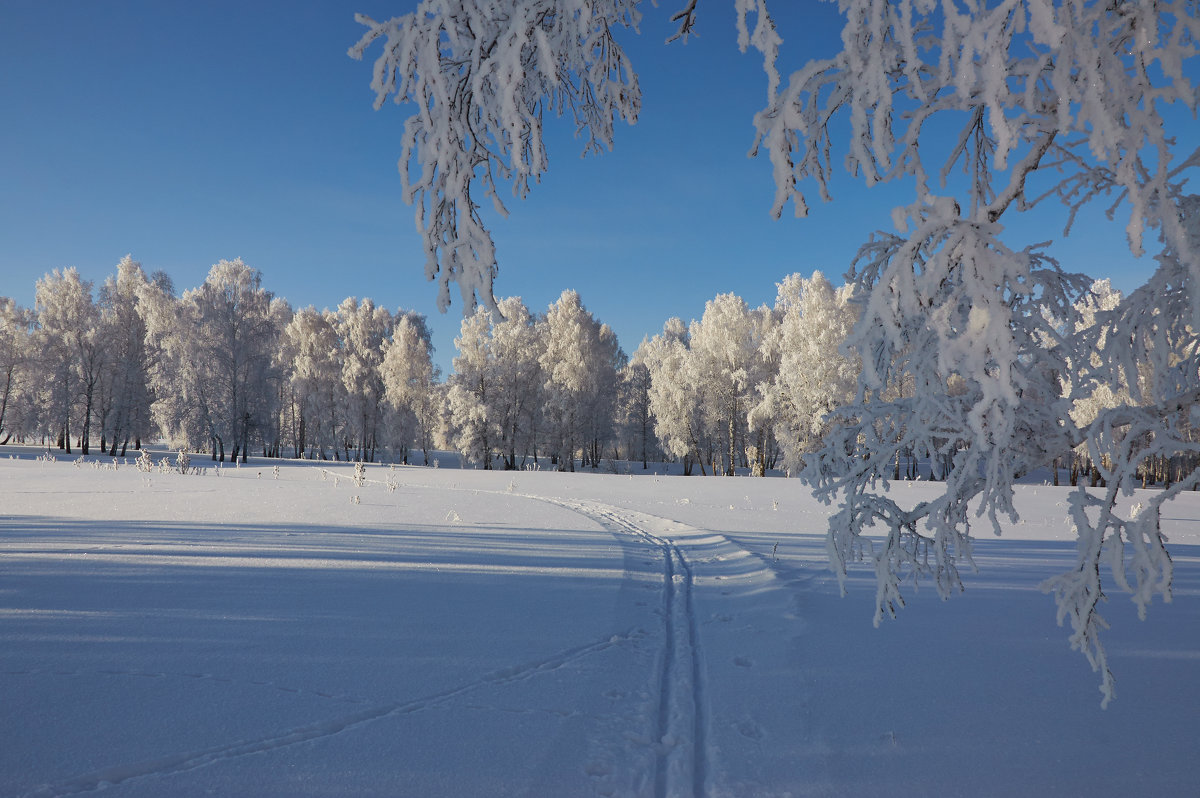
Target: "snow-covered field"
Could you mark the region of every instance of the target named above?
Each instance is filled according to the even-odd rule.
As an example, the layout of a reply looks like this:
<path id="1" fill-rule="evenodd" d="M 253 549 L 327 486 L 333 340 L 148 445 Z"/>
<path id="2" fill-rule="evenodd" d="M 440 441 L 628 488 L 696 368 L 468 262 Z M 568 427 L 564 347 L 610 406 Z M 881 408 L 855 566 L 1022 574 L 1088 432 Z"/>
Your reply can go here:
<path id="1" fill-rule="evenodd" d="M 1140 621 L 1127 597 L 1113 591 L 1105 611 L 1113 626 L 1106 639 L 1118 680 L 1117 700 L 1102 711 L 1097 677 L 1074 651 L 1038 583 L 1071 561 L 1072 538 L 1062 519 L 1067 489 L 1025 486 L 1019 495 L 1025 521 L 978 543 L 979 575 L 969 575 L 967 593 L 943 604 L 931 589 L 920 590 L 898 621 L 873 629 L 871 576 L 860 568 L 845 599 L 824 563 L 825 509 L 796 480 L 539 473 L 369 466 L 366 485 L 354 485 L 352 466 L 259 462 L 200 475 L 139 472 L 129 465 L 34 461 L 35 451 L 4 448 L 0 468 L 0 796 L 71 795 L 102 789 L 119 796 L 340 796 L 1196 795 L 1200 784 L 1200 495 L 1182 496 L 1165 513 L 1176 566 L 1175 599 Z M 932 486 L 906 483 L 893 488 L 916 497 Z"/>

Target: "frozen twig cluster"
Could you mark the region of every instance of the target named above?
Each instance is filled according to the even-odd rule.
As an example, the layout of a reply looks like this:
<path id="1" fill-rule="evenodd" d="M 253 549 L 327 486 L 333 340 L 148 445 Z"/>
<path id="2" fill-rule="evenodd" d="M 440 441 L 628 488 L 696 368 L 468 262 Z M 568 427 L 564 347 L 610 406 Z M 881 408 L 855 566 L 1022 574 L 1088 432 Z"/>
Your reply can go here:
<path id="1" fill-rule="evenodd" d="M 1195 329 L 1200 240 L 1195 234 L 1195 201 L 1182 188 L 1197 154 L 1177 158 L 1162 114 L 1172 102 L 1195 112 L 1198 95 L 1180 70 L 1197 52 L 1194 7 L 1184 3 L 1127 4 L 1014 2 L 947 7 L 919 1 L 849 4 L 841 54 L 805 67 L 758 117 L 760 143 L 776 168 L 776 214 L 790 198 L 805 213 L 799 182 L 811 177 L 826 198 L 831 167 L 831 118 L 845 110 L 852 128 L 846 165 L 870 182 L 912 177 L 916 190 L 915 203 L 894 213 L 895 233 L 880 233 L 862 248 L 850 276 L 861 289 L 863 316 L 848 344 L 864 356 L 857 400 L 844 409 L 807 475 L 826 499 L 841 502 L 830 526 L 828 550 L 841 579 L 850 560 L 865 558 L 874 566 L 878 584 L 876 622 L 903 605 L 902 582 L 930 578 L 944 597 L 962 588 L 959 565 L 971 565 L 970 517 L 983 514 L 998 532 L 1001 518 L 1014 518 L 1013 481 L 1084 443 L 1109 484 L 1103 500 L 1080 490 L 1070 512 L 1080 537 L 1077 568 L 1046 584 L 1073 628 L 1072 641 L 1101 673 L 1104 704 L 1115 694 L 1100 636 L 1101 561 L 1143 611 L 1155 593 L 1169 599 L 1171 565 L 1157 521 L 1160 504 L 1195 481 L 1195 474 L 1156 496 L 1136 519 L 1121 519 L 1115 506 L 1147 456 L 1198 453 L 1187 412 L 1200 386 Z M 1141 252 L 1145 231 L 1157 228 L 1164 246 L 1150 284 L 1085 326 L 1079 316 L 1092 280 L 1065 272 L 1041 244 L 1015 249 L 1004 242 L 1003 215 L 1055 197 L 1068 204 L 1067 226 L 1084 201 L 1107 193 L 1128 206 L 1127 232 L 1134 252 Z M 888 463 L 902 452 L 917 450 L 940 464 L 946 488 L 941 496 L 909 508 L 886 492 Z M 1100 384 L 1131 386 L 1130 402 L 1078 424 L 1071 411 Z M 949 151 L 928 147 L 924 129 L 934 119 L 961 122 L 960 135 Z"/>

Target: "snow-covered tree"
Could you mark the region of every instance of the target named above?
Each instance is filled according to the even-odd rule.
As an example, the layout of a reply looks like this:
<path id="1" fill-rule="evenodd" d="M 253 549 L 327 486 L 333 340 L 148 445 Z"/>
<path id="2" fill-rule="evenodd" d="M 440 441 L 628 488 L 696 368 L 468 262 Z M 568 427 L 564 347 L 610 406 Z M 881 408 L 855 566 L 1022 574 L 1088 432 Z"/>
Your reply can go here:
<path id="1" fill-rule="evenodd" d="M 0 297 L 0 445 L 6 443 L 15 435 L 19 438 L 33 431 L 34 400 L 32 394 L 34 386 L 34 373 L 31 367 L 35 363 L 36 355 L 33 332 L 35 320 L 32 311 L 18 306 L 10 297 Z"/>
<path id="2" fill-rule="evenodd" d="M 154 425 L 171 446 L 194 448 L 211 439 L 206 422 L 208 412 L 203 380 L 200 376 L 199 350 L 191 334 L 192 319 L 174 293 L 174 286 L 169 280 L 160 278 L 141 285 L 138 290 L 137 310 L 146 330 L 145 345 L 150 388 L 154 398 L 151 407 L 151 417 Z M 215 458 L 217 449 L 214 441 L 213 452 Z"/>
<path id="3" fill-rule="evenodd" d="M 399 448 L 402 461 L 407 464 L 409 446 L 414 442 L 422 451 L 425 465 L 429 464 L 429 454 L 440 420 L 441 402 L 436 386 L 438 370 L 432 361 L 433 348 L 429 329 L 424 317 L 414 313 L 405 313 L 398 316 L 390 339 L 384 343 L 380 372 L 390 413 L 391 436 Z"/>
<path id="4" fill-rule="evenodd" d="M 649 344 L 649 339 L 645 339 L 618 374 L 617 399 L 617 425 L 627 459 L 641 459 L 643 470 L 648 469 L 648 460 L 653 455 L 657 460 L 658 446 L 653 429 L 654 419 L 652 414 L 649 393 L 651 386 L 650 371 L 646 363 L 645 349 Z"/>
<path id="5" fill-rule="evenodd" d="M 344 300 L 335 312 L 335 328 L 341 341 L 342 377 L 347 404 L 345 437 L 343 444 L 348 460 L 354 450 L 353 459 L 372 463 L 378 445 L 384 411 L 384 386 L 380 371 L 384 343 L 391 335 L 394 318 L 386 308 L 378 307 L 370 299 L 358 300 L 352 297 Z"/>
<path id="6" fill-rule="evenodd" d="M 151 375 L 156 394 L 153 410 L 156 422 L 174 444 L 194 449 L 210 443 L 214 460 L 225 461 L 227 447 L 232 458 L 246 460 L 251 441 L 262 440 L 278 416 L 278 376 L 275 369 L 280 333 L 290 317 L 290 309 L 261 286 L 262 275 L 238 259 L 216 263 L 200 287 L 186 291 L 177 301 L 159 285 L 144 286 L 139 293 L 139 310 L 146 322 L 148 340 L 153 351 Z"/>
<path id="7" fill-rule="evenodd" d="M 345 390 L 341 377 L 341 351 L 332 313 L 323 313 L 310 306 L 296 312 L 284 330 L 281 341 L 281 362 L 289 388 L 289 399 L 294 408 L 290 414 L 293 426 L 291 435 L 297 455 L 326 459 L 337 452 L 340 422 L 344 409 Z"/>
<path id="8" fill-rule="evenodd" d="M 481 307 L 463 321 L 461 335 L 454 341 L 459 353 L 454 362 L 455 375 L 449 381 L 447 408 L 455 436 L 455 448 L 491 469 L 491 455 L 499 453 L 506 469 L 518 468 L 531 456 L 536 458 L 545 397 L 543 356 L 545 352 L 545 327 L 537 322 L 518 296 L 499 300 L 496 313 Z"/>
<path id="9" fill-rule="evenodd" d="M 827 430 L 826 415 L 854 399 L 859 369 L 857 357 L 839 351 L 857 320 L 857 307 L 850 303 L 852 287 L 834 288 L 819 271 L 807 279 L 798 274 L 789 275 L 779 284 L 774 314 L 775 322 L 763 343 L 763 360 L 773 363 L 771 378 L 758 383 L 760 400 L 750 414 L 752 423 L 772 427 L 789 470 L 799 472 L 803 465 L 804 455 L 816 448 Z"/>
<path id="10" fill-rule="evenodd" d="M 823 497 L 841 504 L 830 525 L 829 548 L 838 576 L 863 551 L 878 576 L 877 621 L 902 605 L 901 582 L 928 577 L 944 597 L 960 589 L 959 564 L 970 562 L 971 516 L 1014 517 L 1013 480 L 1085 441 L 1108 484 L 1104 497 L 1078 492 L 1069 511 L 1080 538 L 1077 567 L 1048 584 L 1077 646 L 1101 674 L 1105 703 L 1114 695 L 1097 610 L 1107 584 L 1129 591 L 1142 613 L 1155 596 L 1170 597 L 1171 564 L 1159 526 L 1161 505 L 1200 480 L 1198 471 L 1155 495 L 1135 518 L 1119 514 L 1116 499 L 1134 486 L 1138 465 L 1147 455 L 1197 454 L 1187 417 L 1200 398 L 1200 353 L 1193 344 L 1200 321 L 1200 198 L 1184 188 L 1200 161 L 1200 151 L 1165 112 L 1173 104 L 1195 115 L 1200 98 L 1190 77 L 1200 43 L 1200 23 L 1192 0 L 1147 2 L 844 0 L 841 50 L 831 58 L 811 61 L 784 82 L 775 67 L 780 41 L 762 0 L 736 0 L 740 43 L 764 54 L 768 104 L 756 117 L 756 151 L 771 162 L 777 187 L 772 211 L 779 216 L 789 201 L 805 216 L 804 183 L 811 179 L 827 200 L 837 161 L 869 184 L 902 179 L 914 187 L 913 202 L 893 212 L 892 231 L 880 232 L 861 249 L 849 275 L 861 294 L 862 316 L 849 342 L 864 358 L 854 406 L 841 412 L 807 473 Z M 443 305 L 450 280 L 487 303 L 495 267 L 494 250 L 471 197 L 472 184 L 498 203 L 497 176 L 511 178 L 519 196 L 546 167 L 541 130 L 543 111 L 569 109 L 590 144 L 611 144 L 613 120 L 638 112 L 637 76 L 611 32 L 638 23 L 637 0 L 424 0 L 413 14 L 369 26 L 353 55 L 384 39 L 375 70 L 376 99 L 412 100 L 415 111 L 405 130 L 400 167 L 424 232 L 430 277 L 441 267 Z M 1079 209 L 1099 199 L 1121 213 L 1134 254 L 1155 231 L 1163 245 L 1155 273 L 1096 326 L 1080 330 L 1071 308 L 1091 281 L 1063 271 L 1043 246 L 1005 240 L 1006 219 L 1034 206 L 1063 202 L 1066 232 Z M 1108 409 L 1082 427 L 1071 418 L 1059 379 L 1097 350 L 1102 363 L 1072 385 L 1119 381 L 1149 359 L 1153 378 L 1143 387 L 1128 379 L 1136 403 Z M 880 492 L 888 463 L 902 451 L 929 451 L 948 465 L 942 496 L 905 509 Z M 697 2 L 680 0 L 680 35 L 693 30 Z M 883 542 L 872 549 L 867 529 L 884 529 Z"/>
<path id="11" fill-rule="evenodd" d="M 90 449 L 92 422 L 98 386 L 108 366 L 108 347 L 100 321 L 100 315 L 92 294 L 92 283 L 81 279 L 74 267 L 55 271 L 37 282 L 36 295 L 42 368 L 47 381 L 45 409 L 49 430 L 58 437 L 59 447 L 71 452 L 70 438 L 72 421 L 76 422 L 81 453 L 88 454 Z"/>
<path id="12" fill-rule="evenodd" d="M 707 302 L 701 320 L 691 322 L 689 332 L 691 381 L 697 391 L 709 437 L 719 443 L 723 474 L 732 476 L 735 469 L 744 459 L 747 416 L 757 385 L 767 377 L 760 351 L 767 309 L 751 310 L 742 298 L 733 294 L 722 294 Z M 719 468 L 714 457 L 711 464 L 715 473 Z"/>
<path id="13" fill-rule="evenodd" d="M 615 447 L 620 375 L 628 361 L 628 357 L 620 347 L 616 334 L 608 324 L 600 323 L 594 343 L 593 377 L 594 381 L 587 399 L 582 428 L 585 462 L 595 468 L 599 466 L 607 445 Z"/>
<path id="14" fill-rule="evenodd" d="M 465 457 L 480 463 L 486 469 L 492 469 L 492 457 L 496 441 L 492 419 L 489 413 L 489 399 L 496 389 L 495 359 L 491 352 L 491 334 L 492 312 L 480 305 L 475 312 L 463 319 L 459 335 L 454 342 L 458 354 L 452 361 L 454 373 L 449 380 L 446 399 L 453 446 Z"/>
<path id="15" fill-rule="evenodd" d="M 611 438 L 616 396 L 616 373 L 625 360 L 616 338 L 608 326 L 599 322 L 584 306 L 577 291 L 566 290 L 548 310 L 542 323 L 544 346 L 540 359 L 544 381 L 544 416 L 543 439 L 560 470 L 573 470 L 576 453 L 583 452 L 586 463 L 597 466 L 603 445 Z"/>
<path id="16" fill-rule="evenodd" d="M 139 295 L 145 292 L 149 282 L 140 264 L 127 255 L 117 264 L 117 275 L 108 277 L 100 291 L 100 305 L 102 318 L 111 349 L 108 401 L 111 405 L 105 411 L 102 435 L 107 436 L 109 455 L 125 454 L 131 439 L 139 449 L 142 438 L 152 432 L 151 409 L 152 402 L 146 345 L 146 325 L 138 310 Z"/>
<path id="17" fill-rule="evenodd" d="M 458 283 L 466 309 L 478 301 L 495 310 L 492 288 L 496 268 L 495 245 L 480 215 L 479 203 L 486 197 L 498 212 L 505 213 L 500 187 L 507 182 L 515 196 L 524 196 L 548 166 L 542 131 L 544 113 L 571 114 L 585 138 L 585 153 L 611 148 L 615 119 L 636 120 L 641 94 L 627 58 L 613 35 L 616 29 L 638 25 L 638 0 L 523 0 L 501 4 L 454 0 L 423 0 L 413 13 L 380 22 L 358 14 L 357 19 L 369 29 L 349 53 L 359 59 L 374 42 L 381 39 L 383 51 L 375 62 L 373 83 L 377 109 L 391 96 L 397 103 L 411 101 L 416 110 L 404 127 L 399 165 L 406 200 L 416 206 L 416 224 L 424 239 L 427 279 L 439 281 L 438 307 L 448 308 L 450 282 Z"/>
<path id="18" fill-rule="evenodd" d="M 542 330 L 519 296 L 498 301 L 500 320 L 493 319 L 489 352 L 495 363 L 495 385 L 490 397 L 491 411 L 489 415 L 493 422 L 496 442 L 507 470 L 521 467 L 529 456 L 537 457 L 538 434 L 542 417 L 544 394 L 544 372 L 540 359 L 546 350 Z"/>
<path id="19" fill-rule="evenodd" d="M 670 318 L 664 325 L 662 333 L 654 336 L 640 348 L 641 358 L 648 370 L 650 381 L 648 393 L 649 408 L 654 420 L 655 433 L 667 454 L 683 461 L 684 475 L 690 475 L 695 464 L 699 464 L 704 474 L 704 458 L 702 451 L 708 449 L 698 392 L 690 365 L 690 339 L 688 327 L 680 318 Z"/>

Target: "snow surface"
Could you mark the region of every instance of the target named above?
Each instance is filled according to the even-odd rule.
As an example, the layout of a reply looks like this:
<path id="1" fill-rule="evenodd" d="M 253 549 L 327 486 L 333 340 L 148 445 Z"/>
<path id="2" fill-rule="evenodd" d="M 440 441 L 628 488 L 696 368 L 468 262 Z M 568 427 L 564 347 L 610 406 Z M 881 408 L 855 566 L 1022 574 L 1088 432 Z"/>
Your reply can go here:
<path id="1" fill-rule="evenodd" d="M 1106 639 L 1118 683 L 1118 699 L 1102 711 L 1096 676 L 1055 623 L 1053 602 L 1036 586 L 1072 561 L 1073 540 L 1063 521 L 1067 489 L 1025 485 L 1018 500 L 1025 521 L 977 544 L 978 575 L 967 576 L 967 593 L 946 603 L 922 589 L 897 621 L 871 627 L 873 583 L 865 567 L 852 572 L 851 595 L 841 599 L 824 559 L 825 508 L 795 480 L 482 471 L 371 465 L 361 486 L 348 465 L 281 462 L 261 461 L 202 474 L 139 473 L 129 461 L 36 462 L 34 451 L 5 446 L 0 471 L 0 796 L 62 796 L 100 790 L 118 796 L 427 796 L 1186 795 L 1200 782 L 1200 494 L 1183 495 L 1164 513 L 1176 566 L 1174 601 L 1139 622 L 1128 598 L 1114 592 L 1104 610 L 1113 626 Z M 892 491 L 917 498 L 937 486 L 897 482 Z"/>

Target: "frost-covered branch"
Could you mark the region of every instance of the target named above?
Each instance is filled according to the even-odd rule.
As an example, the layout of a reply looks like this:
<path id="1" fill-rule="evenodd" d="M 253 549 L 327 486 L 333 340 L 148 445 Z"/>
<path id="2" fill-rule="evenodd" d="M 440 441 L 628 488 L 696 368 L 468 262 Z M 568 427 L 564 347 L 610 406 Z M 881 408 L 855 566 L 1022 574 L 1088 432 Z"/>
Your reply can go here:
<path id="1" fill-rule="evenodd" d="M 599 152 L 612 147 L 616 119 L 636 121 L 641 99 L 636 73 L 614 35 L 615 29 L 638 27 L 638 0 L 524 0 L 503 4 L 466 0 L 423 0 L 413 13 L 379 22 L 360 14 L 355 18 L 369 29 L 348 53 L 358 59 L 378 40 L 383 48 L 376 60 L 372 85 L 377 109 L 390 97 L 414 109 L 404 127 L 398 164 L 407 201 L 415 205 L 417 226 L 424 238 L 427 277 L 439 283 L 439 308 L 450 306 L 449 283 L 458 283 L 466 311 L 480 302 L 495 310 L 492 288 L 497 266 L 494 242 L 481 214 L 480 197 L 487 197 L 500 215 L 506 214 L 498 187 L 509 182 L 513 196 L 523 197 L 549 166 L 543 134 L 544 114 L 570 115 L 585 140 L 584 152 Z"/>
<path id="2" fill-rule="evenodd" d="M 348 53 L 358 60 L 379 41 L 372 83 L 377 110 L 389 97 L 413 111 L 404 124 L 398 165 L 406 201 L 415 206 L 416 225 L 424 240 L 426 277 L 439 285 L 438 305 L 443 311 L 450 305 L 450 283 L 458 283 L 466 313 L 479 301 L 495 312 L 493 285 L 498 269 L 495 244 L 482 212 L 485 198 L 499 216 L 507 215 L 500 186 L 522 199 L 549 166 L 543 131 L 546 116 L 568 116 L 584 141 L 584 153 L 600 153 L 613 147 L 615 122 L 637 120 L 642 100 L 637 75 L 616 35 L 623 28 L 636 30 L 641 20 L 640 0 L 422 0 L 414 12 L 380 22 L 361 14 L 355 18 L 368 29 Z M 739 48 L 761 51 L 770 95 L 780 82 L 775 63 L 780 41 L 764 0 L 734 0 Z M 671 20 L 680 26 L 674 38 L 688 38 L 696 24 L 696 0 L 685 0 Z"/>
<path id="3" fill-rule="evenodd" d="M 808 477 L 826 500 L 842 502 L 828 533 L 831 559 L 840 578 L 854 559 L 871 557 L 878 580 L 877 621 L 902 605 L 901 585 L 908 579 L 933 578 L 944 597 L 961 587 L 959 563 L 970 563 L 971 518 L 1015 518 L 1013 483 L 1084 441 L 1110 488 L 1105 499 L 1076 498 L 1081 570 L 1053 585 L 1062 618 L 1071 617 L 1077 643 L 1104 673 L 1105 701 L 1112 695 L 1094 608 L 1103 592 L 1097 551 L 1112 552 L 1121 540 L 1134 552 L 1131 567 L 1106 559 L 1118 587 L 1129 589 L 1144 609 L 1147 584 L 1169 597 L 1165 552 L 1155 539 L 1160 502 L 1150 502 L 1134 520 L 1119 517 L 1113 485 L 1128 491 L 1143 459 L 1195 453 L 1194 424 L 1181 405 L 1200 385 L 1200 199 L 1184 190 L 1200 163 L 1200 151 L 1177 154 L 1171 109 L 1198 112 L 1200 91 L 1190 80 L 1200 50 L 1195 0 L 1140 2 L 1017 0 L 842 0 L 841 51 L 781 79 L 775 63 L 781 41 L 764 0 L 734 0 L 740 46 L 763 54 L 768 103 L 756 116 L 752 154 L 765 154 L 774 172 L 776 217 L 790 201 L 799 217 L 807 214 L 806 181 L 827 201 L 838 164 L 867 183 L 906 180 L 915 187 L 912 202 L 892 213 L 895 232 L 881 233 L 863 246 L 847 277 L 862 313 L 845 347 L 863 363 L 856 399 L 836 413 L 820 453 L 806 457 Z M 369 26 L 351 54 L 359 57 L 378 39 L 384 43 L 375 68 L 376 104 L 390 97 L 414 107 L 403 136 L 400 172 L 425 240 L 428 276 L 440 282 L 443 309 L 451 282 L 459 282 L 465 305 L 494 304 L 495 250 L 476 201 L 486 195 L 501 214 L 500 182 L 522 197 L 548 166 L 541 128 L 545 113 L 571 114 L 590 152 L 611 147 L 615 119 L 635 119 L 641 106 L 636 77 L 612 30 L 639 25 L 639 0 L 422 0 L 415 13 Z M 1049 199 L 1062 202 L 1067 232 L 1080 209 L 1098 199 L 1123 212 L 1130 249 L 1141 254 L 1149 231 L 1163 245 L 1157 270 L 1147 285 L 1085 325 L 1081 319 L 1091 279 L 1062 269 L 1043 243 L 1006 241 L 1005 219 Z M 946 491 L 934 500 L 906 509 L 878 490 L 901 457 L 925 457 Z M 685 371 L 689 341 L 680 324 L 668 326 L 649 350 L 648 364 L 666 373 Z M 659 430 L 669 450 L 700 459 L 696 420 L 679 411 L 676 428 Z M 698 0 L 678 0 L 676 39 L 695 33 Z M 1075 419 L 1100 387 L 1108 387 L 1117 407 Z M 651 393 L 650 399 L 669 406 L 677 397 Z"/>

